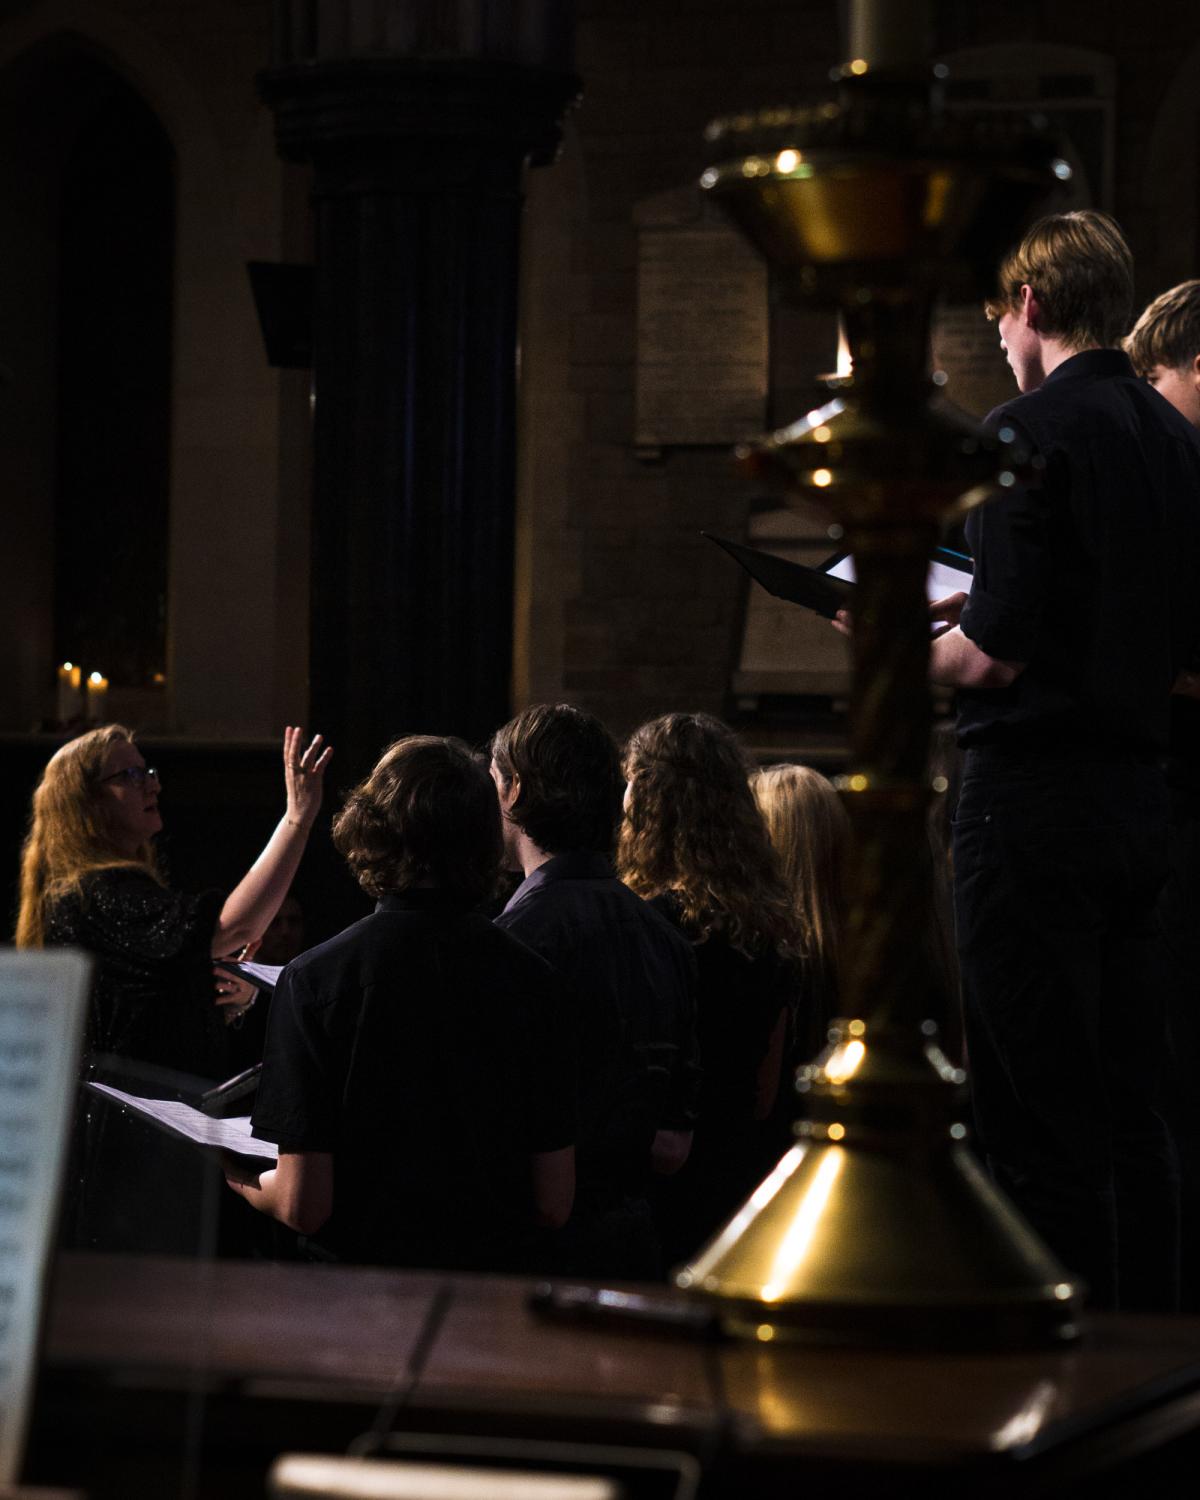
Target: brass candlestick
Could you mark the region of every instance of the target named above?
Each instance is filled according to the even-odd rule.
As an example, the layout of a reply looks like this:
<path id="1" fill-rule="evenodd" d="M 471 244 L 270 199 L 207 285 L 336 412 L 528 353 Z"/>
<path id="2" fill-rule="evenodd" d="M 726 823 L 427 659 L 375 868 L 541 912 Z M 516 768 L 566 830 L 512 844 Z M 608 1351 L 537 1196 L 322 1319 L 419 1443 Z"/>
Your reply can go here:
<path id="1" fill-rule="evenodd" d="M 808 1107 L 795 1146 L 727 1226 L 676 1277 L 678 1285 L 718 1299 L 729 1329 L 750 1336 L 998 1345 L 1070 1338 L 1075 1332 L 1080 1290 L 976 1164 L 965 1144 L 964 1077 L 939 1051 L 923 945 L 932 900 L 926 855 L 927 761 L 931 719 L 926 571 L 944 517 L 1014 479 L 1027 457 L 943 401 L 929 375 L 931 308 L 942 290 L 977 292 L 1036 204 L 1065 172 L 1049 140 L 1020 120 L 946 116 L 940 107 L 937 78 L 919 63 L 921 4 L 861 2 L 853 8 L 851 37 L 877 38 L 883 65 L 858 55 L 842 69 L 836 103 L 737 115 L 709 126 L 713 162 L 700 179 L 772 265 L 780 296 L 825 302 L 841 311 L 854 364 L 852 380 L 829 381 L 806 418 L 743 452 L 746 467 L 791 495 L 821 503 L 841 523 L 856 569 L 850 771 L 840 782 L 855 834 L 843 997 L 846 1017 L 800 1082 Z"/>

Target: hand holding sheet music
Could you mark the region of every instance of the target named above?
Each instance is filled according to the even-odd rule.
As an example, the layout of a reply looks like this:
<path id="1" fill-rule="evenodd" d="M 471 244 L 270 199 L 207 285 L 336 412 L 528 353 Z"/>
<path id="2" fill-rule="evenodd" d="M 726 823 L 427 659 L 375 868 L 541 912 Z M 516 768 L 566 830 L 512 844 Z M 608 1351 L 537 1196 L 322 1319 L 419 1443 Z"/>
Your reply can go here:
<path id="1" fill-rule="evenodd" d="M 246 979 L 259 989 L 268 992 L 273 991 L 283 970 L 284 965 L 269 965 L 233 959 L 217 959 L 214 966 Z"/>
<path id="2" fill-rule="evenodd" d="M 277 1145 L 252 1136 L 250 1116 L 215 1118 L 181 1101 L 149 1099 L 130 1094 L 106 1084 L 91 1081 L 86 1084 L 87 1088 L 148 1121 L 166 1132 L 203 1146 L 240 1155 L 261 1158 L 274 1162 L 279 1158 Z"/>
<path id="3" fill-rule="evenodd" d="M 935 639 L 957 626 L 969 593 L 959 589 L 943 598 L 932 600 L 929 606 L 929 615 Z M 832 621 L 835 630 L 848 638 L 853 634 L 852 617 L 849 610 L 843 609 L 837 612 Z"/>
<path id="4" fill-rule="evenodd" d="M 810 567 L 706 533 L 702 533 L 732 556 L 763 588 L 776 597 L 801 605 L 831 620 L 841 635 L 851 634 L 855 575 L 853 557 L 845 552 L 833 555 L 817 568 Z M 950 606 L 950 601 L 957 598 L 959 611 L 970 590 L 974 563 L 968 556 L 940 546 L 929 560 L 926 595 L 932 606 Z M 949 621 L 949 614 L 931 613 L 932 621 Z"/>
<path id="5" fill-rule="evenodd" d="M 968 593 L 959 589 L 940 599 L 936 599 L 931 602 L 929 610 L 930 618 L 936 628 L 936 636 L 956 627 L 959 623 L 962 611 L 968 597 Z"/>

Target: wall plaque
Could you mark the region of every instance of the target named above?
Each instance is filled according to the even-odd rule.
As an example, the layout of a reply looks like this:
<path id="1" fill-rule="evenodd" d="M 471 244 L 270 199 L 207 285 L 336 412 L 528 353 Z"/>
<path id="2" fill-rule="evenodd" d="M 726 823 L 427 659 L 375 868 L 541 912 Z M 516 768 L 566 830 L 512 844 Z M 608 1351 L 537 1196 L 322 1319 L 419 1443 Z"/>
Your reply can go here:
<path id="1" fill-rule="evenodd" d="M 774 597 L 756 584 L 748 582 L 740 653 L 731 686 L 735 697 L 748 699 L 766 695 L 846 696 L 850 687 L 846 643 L 825 619 L 797 605 Z M 749 520 L 748 544 L 797 563 L 816 567 L 838 549 L 838 543 L 827 536 L 828 520 L 809 506 L 756 512 Z"/>
<path id="2" fill-rule="evenodd" d="M 975 417 L 981 418 L 995 407 L 1019 395 L 1015 380 L 1001 347 L 996 324 L 988 320 L 979 302 L 967 304 L 949 304 L 942 307 L 935 317 L 932 335 L 932 365 L 948 377 L 942 391 L 946 397 Z"/>
<path id="3" fill-rule="evenodd" d="M 639 447 L 653 448 L 671 445 L 726 445 L 761 433 L 765 425 L 769 350 L 766 264 L 730 226 L 697 201 L 698 194 L 691 189 L 654 198 L 639 207 L 637 348 L 635 440 Z"/>

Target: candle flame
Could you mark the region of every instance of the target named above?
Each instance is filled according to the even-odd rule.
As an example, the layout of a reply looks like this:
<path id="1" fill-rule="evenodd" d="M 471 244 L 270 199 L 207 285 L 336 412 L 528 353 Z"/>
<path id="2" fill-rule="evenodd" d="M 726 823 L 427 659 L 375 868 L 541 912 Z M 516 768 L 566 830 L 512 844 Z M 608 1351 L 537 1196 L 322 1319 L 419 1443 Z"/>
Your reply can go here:
<path id="1" fill-rule="evenodd" d="M 844 320 L 840 315 L 838 321 L 838 336 L 836 370 L 836 375 L 840 378 L 846 378 L 852 375 L 853 369 L 853 362 L 848 342 Z"/>

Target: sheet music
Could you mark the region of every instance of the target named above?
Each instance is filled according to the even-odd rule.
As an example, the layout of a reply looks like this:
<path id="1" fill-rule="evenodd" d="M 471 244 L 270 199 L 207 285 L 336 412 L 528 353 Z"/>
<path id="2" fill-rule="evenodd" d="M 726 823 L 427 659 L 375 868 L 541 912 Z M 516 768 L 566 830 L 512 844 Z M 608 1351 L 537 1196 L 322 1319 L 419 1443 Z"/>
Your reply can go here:
<path id="1" fill-rule="evenodd" d="M 230 968 L 236 971 L 252 982 L 257 983 L 269 989 L 273 989 L 276 985 L 284 966 L 265 965 L 247 961 L 239 961 L 229 964 Z"/>
<path id="2" fill-rule="evenodd" d="M 19 1477 L 37 1360 L 45 1281 L 51 1255 L 78 1074 L 80 1044 L 92 963 L 84 955 L 63 949 L 49 952 L 0 952 L 0 1486 L 14 1484 Z"/>
<path id="3" fill-rule="evenodd" d="M 168 1130 L 200 1145 L 213 1147 L 242 1155 L 277 1160 L 279 1151 L 276 1145 L 252 1136 L 250 1116 L 214 1118 L 187 1104 L 176 1100 L 158 1100 L 143 1098 L 102 1083 L 91 1081 L 86 1085 L 89 1090 L 108 1097 Z"/>
<path id="4" fill-rule="evenodd" d="M 957 591 L 970 592 L 973 580 L 971 572 L 933 558 L 929 564 L 926 589 L 928 601 L 932 603 Z M 828 570 L 830 576 L 852 583 L 856 580 L 853 557 L 847 556 Z"/>

